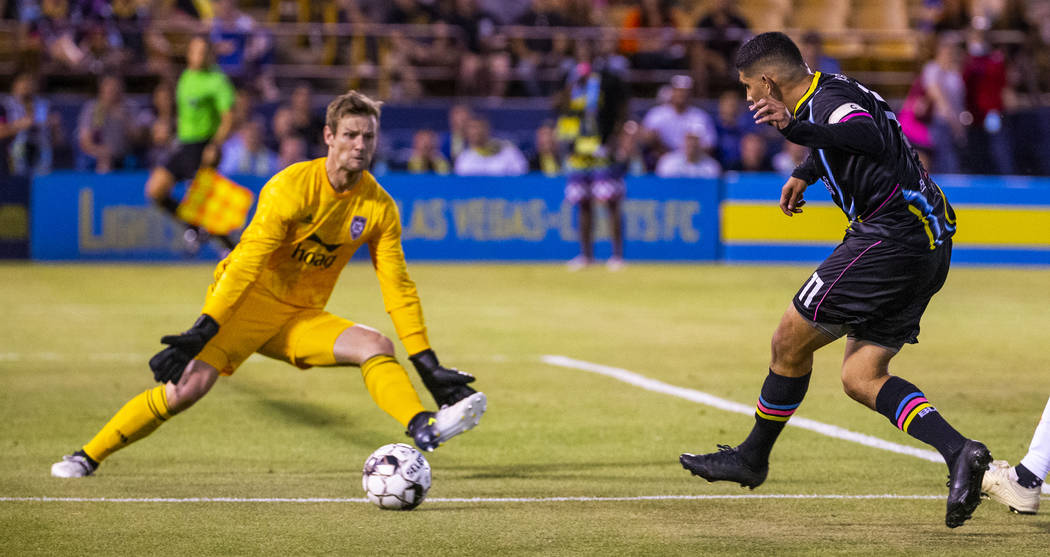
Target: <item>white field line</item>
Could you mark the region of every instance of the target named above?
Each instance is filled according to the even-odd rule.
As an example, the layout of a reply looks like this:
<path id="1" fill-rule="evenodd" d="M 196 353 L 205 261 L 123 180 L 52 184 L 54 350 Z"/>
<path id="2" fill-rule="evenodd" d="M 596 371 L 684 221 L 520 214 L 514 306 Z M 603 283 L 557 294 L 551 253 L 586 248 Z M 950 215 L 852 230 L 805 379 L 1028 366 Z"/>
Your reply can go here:
<path id="1" fill-rule="evenodd" d="M 519 497 L 429 498 L 425 500 L 430 503 L 535 503 L 669 501 L 775 499 L 802 500 L 942 500 L 944 495 L 860 494 L 856 495 L 840 494 L 743 494 L 741 495 L 672 495 L 589 497 Z M 362 498 L 293 497 L 285 498 L 200 497 L 169 498 L 153 497 L 131 498 L 105 497 L 0 497 L 0 502 L 49 502 L 100 503 L 367 503 L 368 499 Z"/>
<path id="2" fill-rule="evenodd" d="M 647 390 L 666 394 L 727 411 L 750 416 L 754 414 L 755 407 L 723 399 L 701 391 L 671 385 L 627 370 L 556 355 L 547 355 L 540 358 L 547 364 L 591 372 L 610 377 Z M 915 448 L 887 441 L 871 436 L 855 432 L 836 426 L 797 416 L 788 421 L 788 426 L 796 426 L 834 438 L 841 439 L 896 453 L 908 455 L 932 462 L 945 462 L 940 454 L 934 451 Z"/>

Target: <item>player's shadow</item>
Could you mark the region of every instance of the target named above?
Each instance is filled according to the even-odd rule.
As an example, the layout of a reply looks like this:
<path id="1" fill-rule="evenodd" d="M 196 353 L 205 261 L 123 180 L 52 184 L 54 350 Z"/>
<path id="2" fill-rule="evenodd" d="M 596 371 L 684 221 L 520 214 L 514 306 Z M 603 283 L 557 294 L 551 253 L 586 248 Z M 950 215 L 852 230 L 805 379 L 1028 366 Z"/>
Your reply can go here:
<path id="1" fill-rule="evenodd" d="M 367 448 L 387 443 L 390 435 L 376 434 L 369 428 L 355 428 L 355 424 L 346 412 L 335 410 L 329 407 L 307 401 L 273 397 L 272 392 L 259 385 L 254 385 L 246 381 L 236 382 L 231 380 L 226 387 L 252 396 L 251 403 L 265 408 L 266 412 L 279 416 L 288 423 L 313 429 L 322 429 L 328 435 L 350 446 L 357 446 Z"/>

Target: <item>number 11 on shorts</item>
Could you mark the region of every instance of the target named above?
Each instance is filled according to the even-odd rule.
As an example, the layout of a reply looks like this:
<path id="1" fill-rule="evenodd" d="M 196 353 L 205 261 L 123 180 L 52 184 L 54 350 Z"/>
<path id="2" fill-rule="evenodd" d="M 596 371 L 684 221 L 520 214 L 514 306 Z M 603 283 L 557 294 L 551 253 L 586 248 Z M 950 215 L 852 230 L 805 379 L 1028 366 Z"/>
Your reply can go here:
<path id="1" fill-rule="evenodd" d="M 803 302 L 804 307 L 809 308 L 815 296 L 824 284 L 824 282 L 815 271 L 812 276 L 800 292 L 798 296 L 798 299 Z"/>

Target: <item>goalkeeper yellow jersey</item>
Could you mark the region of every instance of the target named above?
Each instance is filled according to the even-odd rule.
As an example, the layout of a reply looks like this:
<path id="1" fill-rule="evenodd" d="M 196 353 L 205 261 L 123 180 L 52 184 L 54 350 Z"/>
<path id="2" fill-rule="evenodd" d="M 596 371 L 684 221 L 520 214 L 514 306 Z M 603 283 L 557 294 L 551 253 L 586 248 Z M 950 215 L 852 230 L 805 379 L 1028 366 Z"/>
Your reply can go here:
<path id="1" fill-rule="evenodd" d="M 248 289 L 261 289 L 284 303 L 306 309 L 319 309 L 325 306 L 341 273 L 356 250 L 367 243 L 380 285 L 385 307 L 408 354 L 414 354 L 429 348 L 421 307 L 415 284 L 408 275 L 401 243 L 401 225 L 396 203 L 366 170 L 348 192 L 339 193 L 332 188 L 325 169 L 325 157 L 289 166 L 271 178 L 261 191 L 256 212 L 236 247 L 217 267 L 203 310 L 221 324 L 230 316 Z"/>

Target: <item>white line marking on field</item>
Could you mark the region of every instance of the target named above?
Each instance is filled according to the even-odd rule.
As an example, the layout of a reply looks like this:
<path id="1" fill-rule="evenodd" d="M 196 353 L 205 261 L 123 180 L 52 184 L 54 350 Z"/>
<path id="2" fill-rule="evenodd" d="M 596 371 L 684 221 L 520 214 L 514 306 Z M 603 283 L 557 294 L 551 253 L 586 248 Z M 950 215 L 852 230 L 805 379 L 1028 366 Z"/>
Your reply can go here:
<path id="1" fill-rule="evenodd" d="M 774 499 L 803 500 L 936 500 L 943 499 L 943 495 L 862 494 L 855 495 L 841 494 L 743 494 L 741 495 L 666 495 L 589 497 L 585 496 L 569 497 L 517 497 L 429 498 L 425 501 L 432 503 L 530 503 L 672 501 Z M 38 497 L 0 497 L 0 502 L 54 502 L 97 503 L 365 503 L 369 501 L 364 498 L 338 498 L 316 497 L 267 498 L 219 497 L 154 498 L 150 497 L 134 498 L 104 497 Z"/>
<path id="2" fill-rule="evenodd" d="M 751 416 L 755 413 L 755 407 L 723 399 L 701 391 L 671 385 L 627 370 L 556 355 L 546 355 L 541 358 L 543 362 L 552 365 L 586 371 L 604 375 L 647 390 L 674 396 L 727 411 Z M 934 451 L 915 448 L 887 441 L 832 425 L 801 417 L 795 415 L 788 421 L 788 425 L 810 430 L 831 437 L 845 440 L 896 453 L 908 455 L 932 462 L 945 462 L 940 454 Z"/>

